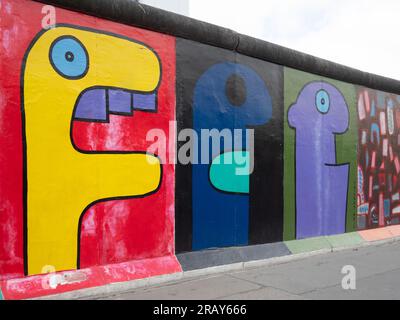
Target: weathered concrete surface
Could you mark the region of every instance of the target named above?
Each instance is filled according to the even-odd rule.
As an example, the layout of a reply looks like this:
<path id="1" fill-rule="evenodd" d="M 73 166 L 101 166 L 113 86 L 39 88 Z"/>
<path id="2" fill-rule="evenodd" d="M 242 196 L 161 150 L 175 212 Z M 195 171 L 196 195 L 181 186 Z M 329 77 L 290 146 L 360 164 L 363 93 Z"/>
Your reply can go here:
<path id="1" fill-rule="evenodd" d="M 273 243 L 275 244 L 270 244 L 233 248 L 227 248 L 192 252 L 176 255 L 184 271 L 196 270 L 206 268 L 243 262 L 256 261 L 263 260 L 275 257 L 290 255 L 291 253 L 284 243 Z"/>
<path id="2" fill-rule="evenodd" d="M 102 297 L 102 299 L 165 299 L 169 300 L 182 299 L 237 299 L 241 300 L 252 299 L 400 299 L 400 242 L 378 244 L 359 248 L 319 255 L 272 266 L 266 266 L 247 270 L 229 272 L 220 275 L 206 276 L 190 279 L 183 279 L 173 283 L 134 290 L 130 292 Z M 350 291 L 343 290 L 341 284 L 343 276 L 341 269 L 347 265 L 355 266 L 357 273 L 357 289 Z"/>
<path id="3" fill-rule="evenodd" d="M 349 233 L 331 236 L 318 237 L 314 238 L 305 239 L 301 240 L 287 241 L 285 243 L 287 247 L 293 254 L 297 254 L 307 252 L 329 249 L 341 248 L 352 247 L 360 246 L 365 240 L 356 232 L 352 233 Z M 390 234 L 387 238 L 392 238 L 394 237 Z M 376 239 L 377 240 L 382 240 L 386 238 Z M 389 234 L 389 231 L 386 232 Z"/>

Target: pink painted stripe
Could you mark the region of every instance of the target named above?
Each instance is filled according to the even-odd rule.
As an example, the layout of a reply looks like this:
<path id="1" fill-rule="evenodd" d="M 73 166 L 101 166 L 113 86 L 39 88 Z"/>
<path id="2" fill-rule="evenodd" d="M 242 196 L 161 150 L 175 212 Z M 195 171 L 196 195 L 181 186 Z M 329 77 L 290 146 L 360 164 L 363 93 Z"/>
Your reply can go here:
<path id="1" fill-rule="evenodd" d="M 0 287 L 6 300 L 26 299 L 50 295 L 58 294 L 70 291 L 106 285 L 108 284 L 136 280 L 157 276 L 182 272 L 180 264 L 175 255 L 158 258 L 139 260 L 123 263 L 78 270 L 61 272 L 54 274 L 40 275 L 17 279 L 5 280 L 0 282 Z M 55 280 L 55 277 L 59 278 L 64 277 L 72 279 L 69 283 L 59 285 L 53 289 L 49 285 L 51 279 Z"/>
<path id="2" fill-rule="evenodd" d="M 388 227 L 388 229 L 394 238 L 395 237 L 400 237 L 400 225 L 394 225 L 396 226 L 392 226 Z"/>
<path id="3" fill-rule="evenodd" d="M 364 120 L 366 117 L 365 109 L 364 104 L 364 97 L 361 93 L 358 100 L 358 106 L 359 118 L 360 120 Z"/>
<path id="4" fill-rule="evenodd" d="M 359 231 L 359 235 L 366 241 L 377 241 L 392 238 L 393 236 L 391 232 L 386 228 L 380 228 L 378 229 L 373 229 L 369 230 Z"/>
<path id="5" fill-rule="evenodd" d="M 399 175 L 400 171 L 400 164 L 399 159 L 396 155 L 394 162 L 395 162 L 396 171 Z"/>
<path id="6" fill-rule="evenodd" d="M 365 107 L 367 112 L 370 113 L 370 102 L 369 95 L 367 90 L 365 90 L 364 93 L 364 97 Z"/>
<path id="7" fill-rule="evenodd" d="M 371 168 L 374 169 L 376 168 L 376 153 L 374 150 L 372 153 Z"/>
<path id="8" fill-rule="evenodd" d="M 389 149 L 388 151 L 389 147 L 389 143 L 388 139 L 384 138 L 386 139 L 383 139 L 383 150 L 382 152 L 384 157 L 387 157 L 388 155 Z"/>
<path id="9" fill-rule="evenodd" d="M 382 135 L 386 135 L 386 130 L 387 132 L 386 125 L 386 114 L 383 112 L 381 112 L 380 115 L 380 121 L 381 133 Z"/>
<path id="10" fill-rule="evenodd" d="M 393 161 L 393 149 L 391 145 L 390 144 L 389 151 L 390 157 L 390 161 Z"/>

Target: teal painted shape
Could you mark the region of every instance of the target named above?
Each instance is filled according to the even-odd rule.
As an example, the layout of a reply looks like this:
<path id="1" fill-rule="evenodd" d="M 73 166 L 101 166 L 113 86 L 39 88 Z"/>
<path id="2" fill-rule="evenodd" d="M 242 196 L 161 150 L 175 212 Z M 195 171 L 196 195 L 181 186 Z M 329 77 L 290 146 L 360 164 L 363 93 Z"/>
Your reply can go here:
<path id="1" fill-rule="evenodd" d="M 0 300 L 4 300 L 4 298 L 2 294 L 1 289 L 0 290 Z"/>
<path id="2" fill-rule="evenodd" d="M 226 152 L 216 157 L 212 162 L 209 172 L 211 184 L 217 189 L 226 192 L 248 194 L 249 192 L 249 184 L 250 152 L 246 151 L 235 151 L 233 152 Z"/>

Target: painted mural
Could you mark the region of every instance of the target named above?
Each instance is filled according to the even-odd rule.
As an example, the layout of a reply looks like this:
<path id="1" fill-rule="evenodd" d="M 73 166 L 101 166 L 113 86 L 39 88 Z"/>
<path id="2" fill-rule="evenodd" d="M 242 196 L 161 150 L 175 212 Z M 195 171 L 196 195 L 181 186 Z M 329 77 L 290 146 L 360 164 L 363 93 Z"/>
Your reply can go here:
<path id="1" fill-rule="evenodd" d="M 347 196 L 349 173 L 349 164 L 336 164 L 336 150 L 335 135 L 346 133 L 349 123 L 348 107 L 341 93 L 333 86 L 326 82 L 317 81 L 307 84 L 301 91 L 295 104 L 290 107 L 288 117 L 290 126 L 296 130 L 296 232 L 298 238 L 304 238 L 323 235 L 341 234 L 345 232 L 345 226 L 347 203 Z"/>
<path id="2" fill-rule="evenodd" d="M 283 135 L 282 122 L 282 86 L 278 85 L 282 80 L 282 67 L 209 46 L 185 40 L 177 39 L 177 67 L 180 78 L 177 95 L 178 132 L 185 128 L 193 128 L 199 137 L 198 149 L 207 137 L 201 136 L 201 130 L 214 129 L 231 133 L 237 130 L 254 129 L 254 151 L 250 152 L 250 147 L 244 133 L 238 146 L 221 139 L 220 148 L 207 150 L 206 163 L 198 163 L 186 165 L 177 164 L 176 188 L 183 190 L 176 198 L 176 242 L 177 252 L 195 251 L 209 248 L 241 246 L 281 241 L 283 227 L 282 144 Z M 240 165 L 234 161 L 230 164 L 214 164 L 223 157 L 231 157 L 236 153 L 243 153 L 244 158 L 253 153 L 254 170 L 245 175 L 236 175 L 234 168 Z M 203 57 L 194 67 L 192 62 L 199 56 Z M 202 158 L 201 149 L 196 156 Z M 178 147 L 186 141 L 178 141 Z"/>
<path id="3" fill-rule="evenodd" d="M 357 124 L 354 110 L 355 94 L 353 86 L 289 69 L 285 69 L 285 105 L 287 109 L 285 131 L 285 239 L 298 239 L 339 234 L 355 230 L 354 223 L 355 204 L 354 206 L 356 161 L 357 154 L 356 131 Z"/>
<path id="4" fill-rule="evenodd" d="M 400 166 L 399 154 L 400 138 L 400 100 L 398 96 L 387 93 L 359 88 L 358 93 L 358 100 L 357 105 L 359 124 L 358 179 L 357 190 L 357 225 L 360 230 L 383 227 L 400 223 L 400 186 L 399 182 Z"/>
<path id="5" fill-rule="evenodd" d="M 48 30 L 42 27 L 42 3 L 26 0 L 2 0 L 1 4 L 0 123 L 0 280 L 22 278 L 47 272 L 95 268 L 127 263 L 116 270 L 129 269 L 130 279 L 181 271 L 176 254 L 218 248 L 248 246 L 330 235 L 400 224 L 400 128 L 400 97 L 296 70 L 234 52 L 57 8 L 57 24 Z M 146 137 L 153 128 L 166 133 L 165 149 L 152 153 L 148 151 L 153 142 Z M 194 161 L 183 164 L 176 155 L 187 152 Z M 190 129 L 198 139 L 191 140 L 180 132 Z M 212 137 L 203 133 L 219 132 L 217 148 Z"/>
<path id="6" fill-rule="evenodd" d="M 146 141 L 146 133 L 154 127 L 169 131 L 169 122 L 175 119 L 175 40 L 170 37 L 104 21 L 99 29 L 99 19 L 82 15 L 79 25 L 74 24 L 77 14 L 62 10 L 58 11 L 58 20 L 63 22 L 48 30 L 41 30 L 41 5 L 28 1 L 7 1 L 1 9 L 11 11 L 2 31 L 14 44 L 4 51 L 2 62 L 11 66 L 1 79 L 2 97 L 2 120 L 14 123 L 7 138 L 14 143 L 2 142 L 2 151 L 17 156 L 2 174 L 2 180 L 16 184 L 10 191 L 2 182 L 2 217 L 12 229 L 1 229 L 0 236 L 2 240 L 0 273 L 5 276 L 41 274 L 48 270 L 59 271 L 174 255 L 173 199 L 174 195 L 174 166 L 156 154 L 151 155 L 146 152 L 151 142 Z M 15 20 L 29 12 L 28 30 L 12 28 L 20 22 Z M 19 193 L 18 198 L 9 192 Z"/>

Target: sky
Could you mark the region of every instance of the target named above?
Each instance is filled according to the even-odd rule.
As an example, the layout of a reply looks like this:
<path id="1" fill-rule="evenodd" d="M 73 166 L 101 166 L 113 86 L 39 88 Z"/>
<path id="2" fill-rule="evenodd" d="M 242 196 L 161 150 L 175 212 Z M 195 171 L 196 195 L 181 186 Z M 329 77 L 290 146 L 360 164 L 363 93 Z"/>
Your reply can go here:
<path id="1" fill-rule="evenodd" d="M 400 63 L 398 62 L 400 54 L 400 0 L 394 0 L 242 0 L 189 0 L 189 15 L 194 18 L 229 28 L 241 33 L 255 37 L 307 53 L 365 71 L 393 78 L 400 80 Z M 165 2 L 172 0 L 161 0 Z"/>

